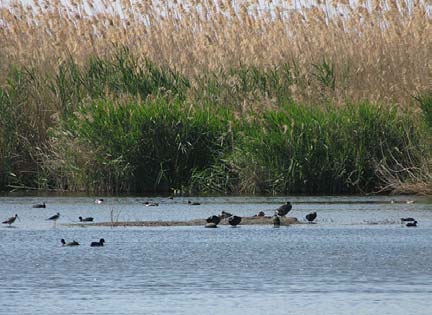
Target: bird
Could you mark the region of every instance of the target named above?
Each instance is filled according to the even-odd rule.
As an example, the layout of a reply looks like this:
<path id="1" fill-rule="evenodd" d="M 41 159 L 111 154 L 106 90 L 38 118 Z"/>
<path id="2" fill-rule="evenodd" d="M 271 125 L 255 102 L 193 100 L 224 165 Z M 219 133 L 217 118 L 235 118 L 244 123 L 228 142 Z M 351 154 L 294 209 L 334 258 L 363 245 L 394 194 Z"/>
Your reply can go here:
<path id="1" fill-rule="evenodd" d="M 289 201 L 285 204 L 281 206 L 276 210 L 276 214 L 279 216 L 286 216 L 288 213 L 292 208 L 292 206 L 290 202 Z"/>
<path id="2" fill-rule="evenodd" d="M 304 217 L 310 222 L 308 223 L 311 223 L 316 219 L 317 215 L 317 213 L 315 212 L 313 212 L 308 214 Z"/>
<path id="3" fill-rule="evenodd" d="M 406 227 L 417 227 L 417 223 L 419 222 L 416 221 L 412 221 L 414 222 L 408 222 L 406 225 Z"/>
<path id="4" fill-rule="evenodd" d="M 102 245 L 106 242 L 105 241 L 102 237 L 99 241 L 100 242 L 91 242 L 90 246 L 93 247 L 100 247 L 105 245 Z"/>
<path id="5" fill-rule="evenodd" d="M 189 200 L 188 199 L 188 204 L 191 205 L 200 205 L 200 203 L 198 202 L 193 202 Z"/>
<path id="6" fill-rule="evenodd" d="M 406 217 L 408 218 L 401 218 L 401 223 L 408 222 L 414 222 L 415 220 L 415 219 L 411 217 Z"/>
<path id="7" fill-rule="evenodd" d="M 406 204 L 414 204 L 415 202 L 415 200 L 408 200 L 407 199 Z"/>
<path id="8" fill-rule="evenodd" d="M 10 225 L 8 226 L 10 227 L 12 223 L 16 222 L 15 221 L 18 217 L 18 216 L 16 213 L 15 216 L 11 217 L 1 223 L 6 224 Z"/>
<path id="9" fill-rule="evenodd" d="M 94 204 L 102 204 L 104 201 L 104 199 L 100 198 L 98 200 L 97 198 L 94 202 L 96 203 Z"/>
<path id="10" fill-rule="evenodd" d="M 77 241 L 73 240 L 72 242 L 68 242 L 66 243 L 64 239 L 61 239 L 62 246 L 78 246 L 80 245 Z"/>
<path id="11" fill-rule="evenodd" d="M 143 203 L 145 206 L 159 206 L 159 203 L 155 202 L 149 202 L 147 201 Z"/>
<path id="12" fill-rule="evenodd" d="M 259 211 L 258 214 L 255 215 L 255 217 L 264 217 L 265 215 L 264 211 Z"/>
<path id="13" fill-rule="evenodd" d="M 273 224 L 275 228 L 279 228 L 281 224 L 281 222 L 279 216 L 275 215 L 273 218 Z"/>
<path id="14" fill-rule="evenodd" d="M 216 225 L 220 223 L 221 217 L 219 216 L 213 215 L 209 217 L 206 220 L 207 223 L 212 223 L 216 224 Z"/>
<path id="15" fill-rule="evenodd" d="M 54 222 L 54 227 L 56 226 L 56 222 L 60 217 L 60 213 L 56 213 L 56 214 L 48 218 L 47 220 L 50 220 Z"/>
<path id="16" fill-rule="evenodd" d="M 43 203 L 39 204 L 35 204 L 31 207 L 34 208 L 46 208 L 46 205 L 44 201 Z"/>
<path id="17" fill-rule="evenodd" d="M 205 225 L 205 228 L 217 228 L 217 224 L 216 224 L 212 222 L 208 223 Z"/>
<path id="18" fill-rule="evenodd" d="M 232 214 L 228 212 L 222 211 L 220 215 L 220 217 L 223 217 L 221 218 L 226 219 L 233 216 Z"/>
<path id="19" fill-rule="evenodd" d="M 92 217 L 88 217 L 84 218 L 80 216 L 79 218 L 80 222 L 93 222 L 94 218 Z"/>
<path id="20" fill-rule="evenodd" d="M 237 216 L 233 215 L 235 216 L 232 216 L 228 218 L 228 222 L 231 226 L 236 227 L 239 223 L 240 225 L 240 223 L 242 219 L 241 217 Z"/>

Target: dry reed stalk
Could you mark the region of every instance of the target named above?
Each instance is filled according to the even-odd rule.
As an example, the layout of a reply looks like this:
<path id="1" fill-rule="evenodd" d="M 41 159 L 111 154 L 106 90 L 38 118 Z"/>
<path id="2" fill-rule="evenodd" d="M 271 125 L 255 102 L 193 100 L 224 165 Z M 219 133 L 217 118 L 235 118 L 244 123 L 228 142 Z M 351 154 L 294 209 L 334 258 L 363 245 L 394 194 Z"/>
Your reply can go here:
<path id="1" fill-rule="evenodd" d="M 321 1 L 315 6 L 293 10 L 287 5 L 282 8 L 270 3 L 267 7 L 260 7 L 259 1 L 248 2 L 242 1 L 236 6 L 230 1 L 198 1 L 187 0 L 171 4 L 149 1 L 143 2 L 121 1 L 119 9 L 114 8 L 110 1 L 103 0 L 103 9 L 97 8 L 91 0 L 86 7 L 76 2 L 58 1 L 27 7 L 17 1 L 9 8 L 1 8 L 0 15 L 2 23 L 0 27 L 2 71 L 11 63 L 35 64 L 49 72 L 60 62 L 71 56 L 78 60 L 83 60 L 92 55 L 112 55 L 114 46 L 126 45 L 133 53 L 146 57 L 160 65 L 172 67 L 191 77 L 221 68 L 226 69 L 240 64 L 266 67 L 296 60 L 299 67 L 298 81 L 306 82 L 294 89 L 296 99 L 311 101 L 319 99 L 320 82 L 315 82 L 311 65 L 320 63 L 325 56 L 335 67 L 336 88 L 332 91 L 326 91 L 328 97 L 336 101 L 347 99 L 357 100 L 365 99 L 408 104 L 414 91 L 421 91 L 430 87 L 432 66 L 432 30 L 431 15 L 427 11 L 427 2 L 419 0 L 390 2 L 384 6 L 382 1 L 372 1 L 370 8 L 361 2 L 355 7 L 350 6 L 348 1 Z"/>

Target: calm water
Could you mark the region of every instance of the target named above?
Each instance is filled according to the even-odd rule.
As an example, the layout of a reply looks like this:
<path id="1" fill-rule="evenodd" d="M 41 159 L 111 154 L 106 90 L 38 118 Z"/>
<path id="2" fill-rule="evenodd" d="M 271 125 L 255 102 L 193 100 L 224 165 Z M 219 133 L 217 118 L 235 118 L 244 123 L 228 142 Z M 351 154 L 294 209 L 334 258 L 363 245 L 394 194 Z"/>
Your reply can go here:
<path id="1" fill-rule="evenodd" d="M 0 293 L 0 314 L 235 314 L 392 314 L 431 314 L 432 303 L 432 204 L 420 199 L 414 204 L 391 204 L 388 197 L 361 198 L 345 197 L 305 197 L 289 198 L 295 204 L 289 215 L 302 219 L 307 212 L 318 211 L 317 225 L 304 224 L 276 229 L 269 226 L 242 226 L 236 229 L 223 226 L 217 229 L 205 229 L 201 227 L 122 228 L 70 227 L 62 224 L 77 222 L 79 216 L 93 216 L 96 221 L 110 221 L 111 211 L 120 221 L 137 220 L 184 220 L 204 217 L 225 210 L 241 215 L 252 215 L 261 210 L 270 212 L 283 202 L 285 198 L 200 198 L 201 206 L 187 206 L 187 199 L 139 198 L 107 198 L 103 205 L 95 205 L 92 198 L 59 198 L 1 197 L 0 202 L 0 219 L 5 219 L 17 213 L 22 219 L 14 224 L 15 228 L 0 227 L 1 280 Z M 419 222 L 418 228 L 407 228 L 399 224 L 399 218 L 408 216 L 415 217 Z M 79 240 L 81 246 L 73 248 L 60 246 L 60 238 Z M 89 243 L 102 237 L 107 241 L 104 248 L 90 248 Z M 59 211 L 62 216 L 56 227 L 45 219 Z M 145 207 L 140 203 L 147 200 L 159 201 L 160 207 Z M 47 209 L 32 209 L 31 204 L 47 201 Z M 402 201 L 407 197 L 396 197 Z"/>

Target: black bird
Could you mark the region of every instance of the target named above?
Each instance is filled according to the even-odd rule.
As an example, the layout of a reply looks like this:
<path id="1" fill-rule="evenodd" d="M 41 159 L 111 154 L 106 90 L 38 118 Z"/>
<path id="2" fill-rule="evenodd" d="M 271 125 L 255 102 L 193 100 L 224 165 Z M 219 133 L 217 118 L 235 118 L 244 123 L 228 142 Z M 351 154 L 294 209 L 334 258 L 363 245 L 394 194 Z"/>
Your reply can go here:
<path id="1" fill-rule="evenodd" d="M 80 222 L 93 222 L 94 218 L 92 217 L 88 217 L 84 218 L 80 216 L 79 218 Z"/>
<path id="2" fill-rule="evenodd" d="M 290 202 L 289 201 L 285 204 L 281 206 L 276 210 L 276 214 L 279 216 L 286 216 L 288 213 L 292 208 L 292 206 Z"/>
<path id="3" fill-rule="evenodd" d="M 242 218 L 238 216 L 232 216 L 228 218 L 228 222 L 231 226 L 236 227 L 241 222 Z"/>
<path id="4" fill-rule="evenodd" d="M 99 241 L 100 242 L 93 242 L 89 245 L 92 247 L 100 247 L 105 245 L 102 245 L 106 242 L 105 241 L 102 237 Z"/>
<path id="5" fill-rule="evenodd" d="M 40 204 L 36 204 L 31 207 L 35 208 L 46 208 L 46 206 L 45 202 L 44 202 Z"/>
<path id="6" fill-rule="evenodd" d="M 155 202 L 149 202 L 148 201 L 144 202 L 144 205 L 147 206 L 159 206 L 159 203 Z"/>
<path id="7" fill-rule="evenodd" d="M 258 214 L 254 215 L 257 217 L 264 217 L 265 215 L 264 211 L 259 211 Z"/>
<path id="8" fill-rule="evenodd" d="M 313 212 L 308 214 L 304 217 L 311 223 L 316 219 L 317 215 L 317 213 L 315 212 Z"/>
<path id="9" fill-rule="evenodd" d="M 56 222 L 60 217 L 60 213 L 58 213 L 48 218 L 47 220 L 50 220 L 54 222 L 54 226 L 53 224 L 54 228 L 56 226 Z"/>
<path id="10" fill-rule="evenodd" d="M 62 246 L 78 246 L 80 245 L 77 241 L 73 240 L 72 242 L 68 242 L 66 243 L 64 239 L 61 239 Z"/>
<path id="11" fill-rule="evenodd" d="M 200 205 L 200 203 L 198 202 L 193 202 L 189 200 L 188 199 L 188 204 L 191 205 Z"/>
<path id="12" fill-rule="evenodd" d="M 212 223 L 216 224 L 216 225 L 220 223 L 221 219 L 221 217 L 219 216 L 213 215 L 209 217 L 206 220 L 207 223 Z"/>
<path id="13" fill-rule="evenodd" d="M 414 218 L 408 217 L 406 218 L 401 218 L 401 223 L 406 222 L 413 222 L 416 220 Z"/>
<path id="14" fill-rule="evenodd" d="M 104 201 L 104 199 L 100 198 L 98 199 L 96 199 L 95 202 L 97 204 L 102 204 Z"/>
<path id="15" fill-rule="evenodd" d="M 11 217 L 1 223 L 6 224 L 8 224 L 10 228 L 11 224 L 13 224 L 18 217 L 18 216 L 16 213 L 15 216 Z"/>
<path id="16" fill-rule="evenodd" d="M 273 223 L 275 228 L 281 227 L 280 226 L 281 224 L 279 216 L 275 215 L 273 218 Z"/>
<path id="17" fill-rule="evenodd" d="M 417 227 L 417 223 L 419 222 L 416 221 L 412 221 L 414 222 L 409 222 L 405 225 L 408 227 Z"/>

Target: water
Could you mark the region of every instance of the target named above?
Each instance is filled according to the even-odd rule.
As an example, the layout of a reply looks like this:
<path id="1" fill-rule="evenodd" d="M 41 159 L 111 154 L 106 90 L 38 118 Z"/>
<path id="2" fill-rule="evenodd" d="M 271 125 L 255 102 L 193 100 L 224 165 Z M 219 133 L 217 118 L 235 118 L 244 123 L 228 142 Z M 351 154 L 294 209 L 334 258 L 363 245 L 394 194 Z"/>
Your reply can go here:
<path id="1" fill-rule="evenodd" d="M 5 219 L 17 213 L 22 220 L 15 222 L 15 228 L 0 227 L 1 280 L 0 293 L 0 314 L 251 314 L 430 314 L 432 285 L 432 204 L 420 199 L 414 204 L 391 204 L 388 197 L 361 198 L 345 197 L 304 197 L 290 198 L 294 205 L 291 215 L 302 219 L 307 212 L 318 211 L 317 225 L 304 224 L 276 229 L 269 226 L 242 226 L 236 229 L 224 226 L 214 230 L 201 227 L 161 227 L 117 228 L 64 226 L 77 220 L 78 216 L 94 216 L 96 221 L 110 221 L 112 211 L 121 221 L 136 220 L 185 220 L 203 217 L 225 210 L 241 215 L 252 215 L 261 210 L 271 210 L 284 202 L 285 198 L 200 198 L 201 206 L 188 206 L 187 199 L 141 198 L 108 198 L 103 205 L 95 205 L 92 198 L 48 197 L 44 199 L 31 197 L 2 197 L 0 201 L 0 219 Z M 400 217 L 415 217 L 419 222 L 418 228 L 407 228 L 398 223 Z M 61 237 L 69 241 L 76 239 L 82 244 L 78 247 L 60 247 Z M 107 241 L 104 248 L 90 248 L 89 243 L 102 237 Z M 56 227 L 44 219 L 60 211 L 61 217 Z M 160 207 L 145 207 L 140 203 L 147 200 L 159 201 Z M 47 209 L 32 209 L 31 204 L 47 201 Z"/>

